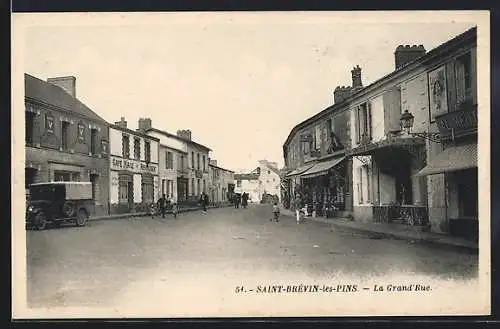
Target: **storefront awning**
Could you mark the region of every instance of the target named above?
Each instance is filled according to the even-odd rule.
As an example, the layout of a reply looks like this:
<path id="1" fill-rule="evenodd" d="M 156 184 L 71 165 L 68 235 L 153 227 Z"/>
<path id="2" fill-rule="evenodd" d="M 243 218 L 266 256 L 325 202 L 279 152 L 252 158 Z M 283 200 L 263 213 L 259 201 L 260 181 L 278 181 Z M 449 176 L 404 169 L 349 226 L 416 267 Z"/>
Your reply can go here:
<path id="1" fill-rule="evenodd" d="M 342 162 L 345 158 L 346 157 L 340 157 L 342 158 L 333 159 L 328 161 L 317 163 L 312 167 L 301 175 L 301 178 L 310 178 L 319 176 L 327 174 L 330 169 Z"/>
<path id="2" fill-rule="evenodd" d="M 298 168 L 294 170 L 285 176 L 285 177 L 289 178 L 290 177 L 299 175 L 311 168 L 314 165 L 312 164 L 308 165 L 306 165 Z"/>
<path id="3" fill-rule="evenodd" d="M 416 176 L 422 176 L 436 174 L 453 171 L 468 169 L 477 167 L 477 144 L 466 144 L 468 145 L 455 146 L 447 148 L 430 161 L 427 166 L 417 173 Z"/>

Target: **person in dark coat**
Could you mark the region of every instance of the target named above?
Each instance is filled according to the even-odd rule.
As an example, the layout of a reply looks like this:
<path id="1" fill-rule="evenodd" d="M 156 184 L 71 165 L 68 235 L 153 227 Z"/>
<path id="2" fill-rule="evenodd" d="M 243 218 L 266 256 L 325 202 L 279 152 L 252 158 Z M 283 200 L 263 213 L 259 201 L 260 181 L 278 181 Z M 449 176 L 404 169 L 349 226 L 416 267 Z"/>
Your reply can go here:
<path id="1" fill-rule="evenodd" d="M 242 205 L 245 209 L 247 207 L 248 203 L 248 199 L 249 197 L 247 193 L 245 193 L 247 192 L 243 193 L 242 198 Z"/>
<path id="2" fill-rule="evenodd" d="M 167 202 L 165 195 L 164 193 L 160 199 L 159 199 L 157 203 L 158 205 L 158 209 L 160 212 L 162 216 L 162 218 L 166 218 L 165 217 Z"/>
<path id="3" fill-rule="evenodd" d="M 203 191 L 200 200 L 200 204 L 201 204 L 203 209 L 203 213 L 206 213 L 207 211 L 207 207 L 209 203 L 209 199 L 207 194 L 204 192 Z"/>
<path id="4" fill-rule="evenodd" d="M 234 200 L 235 208 L 239 208 L 241 201 L 241 196 L 238 192 L 236 195 L 235 193 Z"/>

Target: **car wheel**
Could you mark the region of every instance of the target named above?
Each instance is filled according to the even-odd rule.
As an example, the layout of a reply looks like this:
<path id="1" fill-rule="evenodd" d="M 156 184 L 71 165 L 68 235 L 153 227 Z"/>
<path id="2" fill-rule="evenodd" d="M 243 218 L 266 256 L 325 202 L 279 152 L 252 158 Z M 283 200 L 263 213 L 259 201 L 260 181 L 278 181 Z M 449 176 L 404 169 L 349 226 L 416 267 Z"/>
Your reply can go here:
<path id="1" fill-rule="evenodd" d="M 36 215 L 34 219 L 34 225 L 37 230 L 43 230 L 46 228 L 47 222 L 46 216 L 42 213 L 41 212 L 37 214 Z"/>
<path id="2" fill-rule="evenodd" d="M 84 227 L 87 221 L 88 216 L 85 210 L 81 209 L 82 210 L 79 210 L 77 215 L 76 222 L 76 226 L 82 227 L 83 225 Z"/>

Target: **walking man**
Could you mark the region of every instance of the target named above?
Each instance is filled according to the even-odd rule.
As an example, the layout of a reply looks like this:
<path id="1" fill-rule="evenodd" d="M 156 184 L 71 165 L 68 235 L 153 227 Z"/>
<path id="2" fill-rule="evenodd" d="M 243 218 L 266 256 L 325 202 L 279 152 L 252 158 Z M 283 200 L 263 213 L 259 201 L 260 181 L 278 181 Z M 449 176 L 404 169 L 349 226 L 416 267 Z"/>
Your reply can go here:
<path id="1" fill-rule="evenodd" d="M 200 200 L 200 202 L 202 206 L 203 210 L 203 213 L 206 213 L 207 211 L 207 207 L 209 203 L 209 199 L 207 194 L 204 192 L 203 191 Z"/>
<path id="2" fill-rule="evenodd" d="M 162 218 L 165 218 L 166 206 L 167 201 L 165 197 L 165 194 L 163 194 L 161 198 L 158 201 L 158 206 L 160 213 L 161 211 Z"/>

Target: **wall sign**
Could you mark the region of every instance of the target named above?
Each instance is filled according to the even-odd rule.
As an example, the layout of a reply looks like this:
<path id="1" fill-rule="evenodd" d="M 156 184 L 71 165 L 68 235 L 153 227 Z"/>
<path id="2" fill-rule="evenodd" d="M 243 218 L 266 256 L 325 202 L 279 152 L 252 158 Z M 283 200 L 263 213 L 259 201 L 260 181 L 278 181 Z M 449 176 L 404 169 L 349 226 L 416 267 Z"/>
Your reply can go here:
<path id="1" fill-rule="evenodd" d="M 80 122 L 77 127 L 78 133 L 78 141 L 81 143 L 85 142 L 85 125 L 81 122 Z"/>
<path id="2" fill-rule="evenodd" d="M 47 133 L 53 134 L 54 132 L 54 117 L 50 114 L 46 114 L 45 117 L 45 128 Z"/>
<path id="3" fill-rule="evenodd" d="M 429 73 L 429 92 L 431 116 L 431 122 L 434 122 L 436 116 L 444 113 L 448 112 L 447 95 L 446 83 L 445 74 L 445 68 L 441 67 Z"/>
<path id="4" fill-rule="evenodd" d="M 110 166 L 111 170 L 127 170 L 136 173 L 147 173 L 157 175 L 158 173 L 158 167 L 155 165 L 147 164 L 143 162 L 135 160 L 129 159 L 125 159 L 111 155 L 110 160 Z"/>

